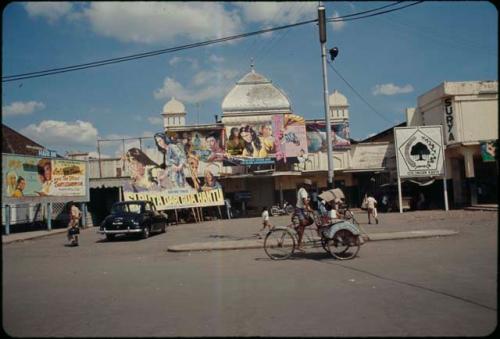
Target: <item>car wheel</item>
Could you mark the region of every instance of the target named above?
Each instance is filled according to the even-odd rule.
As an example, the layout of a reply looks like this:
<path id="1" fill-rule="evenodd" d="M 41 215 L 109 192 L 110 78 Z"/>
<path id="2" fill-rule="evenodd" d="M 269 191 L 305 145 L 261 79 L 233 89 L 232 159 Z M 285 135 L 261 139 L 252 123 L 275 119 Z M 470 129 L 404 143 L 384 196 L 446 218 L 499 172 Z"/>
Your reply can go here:
<path id="1" fill-rule="evenodd" d="M 147 226 L 145 227 L 144 228 L 142 234 L 142 238 L 145 239 L 147 239 L 149 237 L 150 233 L 149 227 Z"/>
<path id="2" fill-rule="evenodd" d="M 107 241 L 111 241 L 114 240 L 115 236 L 114 234 L 106 234 L 106 239 Z"/>

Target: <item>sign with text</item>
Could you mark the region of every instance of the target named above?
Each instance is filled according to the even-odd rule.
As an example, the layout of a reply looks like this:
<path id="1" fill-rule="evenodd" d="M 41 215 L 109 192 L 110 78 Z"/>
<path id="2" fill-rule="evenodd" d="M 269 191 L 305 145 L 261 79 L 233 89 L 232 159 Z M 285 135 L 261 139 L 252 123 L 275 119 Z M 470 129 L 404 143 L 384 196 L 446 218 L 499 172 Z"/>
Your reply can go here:
<path id="1" fill-rule="evenodd" d="M 127 201 L 146 200 L 152 202 L 155 206 L 157 210 L 167 210 L 187 208 L 198 207 L 203 207 L 224 205 L 223 191 L 220 188 L 207 191 L 189 193 L 185 194 L 168 194 L 164 192 L 156 192 L 152 191 L 146 192 L 124 192 L 124 200 Z"/>
<path id="2" fill-rule="evenodd" d="M 419 177 L 440 176 L 444 176 L 444 154 L 442 126 L 418 126 L 416 127 L 398 127 L 394 128 L 396 156 L 397 162 L 398 174 L 400 178 L 411 177 Z"/>
<path id="3" fill-rule="evenodd" d="M 2 196 L 10 202 L 33 201 L 59 201 L 69 200 L 82 201 L 88 198 L 88 176 L 86 168 L 86 163 L 83 161 L 64 159 L 2 154 L 2 172 L 4 180 L 2 192 Z M 63 198 L 68 196 L 68 200 Z"/>

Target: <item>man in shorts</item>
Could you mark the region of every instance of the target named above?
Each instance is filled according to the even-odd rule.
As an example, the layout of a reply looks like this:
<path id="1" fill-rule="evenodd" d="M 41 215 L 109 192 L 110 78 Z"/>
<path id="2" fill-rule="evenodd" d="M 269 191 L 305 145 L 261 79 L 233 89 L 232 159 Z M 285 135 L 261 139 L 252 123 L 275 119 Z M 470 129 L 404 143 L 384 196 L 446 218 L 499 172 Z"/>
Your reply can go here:
<path id="1" fill-rule="evenodd" d="M 298 240 L 297 250 L 303 252 L 304 252 L 301 246 L 302 238 L 304 233 L 305 227 L 309 225 L 310 223 L 308 218 L 306 212 L 311 212 L 313 211 L 309 203 L 309 196 L 307 191 L 311 186 L 313 182 L 309 179 L 305 179 L 297 193 L 297 201 L 296 205 L 295 214 L 299 220 L 299 225 L 297 226 Z"/>

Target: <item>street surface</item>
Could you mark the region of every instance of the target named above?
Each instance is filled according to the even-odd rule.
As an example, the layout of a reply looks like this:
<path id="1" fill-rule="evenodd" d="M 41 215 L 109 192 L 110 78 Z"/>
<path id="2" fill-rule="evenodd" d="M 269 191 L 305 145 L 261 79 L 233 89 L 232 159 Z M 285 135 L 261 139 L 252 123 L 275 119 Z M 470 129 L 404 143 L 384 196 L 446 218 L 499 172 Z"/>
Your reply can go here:
<path id="1" fill-rule="evenodd" d="M 490 334 L 497 327 L 498 212 L 457 211 L 432 211 L 380 214 L 380 225 L 366 225 L 366 214 L 356 215 L 369 233 L 414 230 L 447 229 L 459 231 L 458 235 L 444 237 L 370 242 L 362 246 L 358 257 L 349 261 L 337 261 L 318 247 L 284 261 L 270 261 L 262 249 L 175 253 L 166 251 L 169 246 L 191 242 L 248 239 L 261 227 L 260 218 L 223 220 L 170 227 L 165 234 L 156 235 L 146 240 L 124 239 L 108 242 L 95 232 L 96 228 L 83 230 L 80 236 L 80 247 L 65 247 L 66 239 L 63 234 L 2 246 L 3 330 L 13 337 L 59 337 L 246 336 L 482 336 Z M 284 226 L 288 217 L 273 217 L 271 223 Z"/>

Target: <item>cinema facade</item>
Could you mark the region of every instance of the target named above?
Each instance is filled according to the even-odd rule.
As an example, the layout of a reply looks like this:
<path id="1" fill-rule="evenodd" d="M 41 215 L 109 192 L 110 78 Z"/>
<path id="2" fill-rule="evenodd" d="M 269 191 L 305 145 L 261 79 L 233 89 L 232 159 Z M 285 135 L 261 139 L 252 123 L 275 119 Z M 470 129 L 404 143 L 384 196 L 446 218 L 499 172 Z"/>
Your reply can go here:
<path id="1" fill-rule="evenodd" d="M 250 216 L 259 215 L 262 208 L 286 201 L 295 205 L 297 186 L 307 178 L 313 181 L 312 198 L 327 187 L 327 163 L 326 127 L 324 120 L 307 120 L 295 113 L 285 92 L 252 68 L 227 94 L 221 103 L 222 117 L 212 124 L 185 126 L 186 112 L 184 104 L 173 98 L 164 105 L 162 115 L 164 123 L 162 132 L 167 143 L 175 144 L 184 151 L 186 164 L 182 178 L 172 177 L 174 193 L 185 188 L 201 191 L 208 186 L 222 189 L 224 200 L 243 215 Z M 349 134 L 349 105 L 345 96 L 335 90 L 329 97 L 329 110 L 332 134 L 334 174 L 334 186 L 343 188 L 350 206 L 359 207 L 365 192 L 394 187 L 397 176 L 392 128 L 359 142 L 352 140 Z M 76 158 L 89 160 L 90 192 L 91 201 L 89 209 L 98 221 L 106 214 L 113 202 L 125 199 L 125 187 L 134 176 L 125 157 L 90 159 L 84 155 L 72 155 Z M 463 186 L 460 170 L 450 166 L 451 170 L 448 175 L 451 207 L 473 202 L 470 197 L 470 190 L 460 190 Z M 427 97 L 445 103 L 445 97 L 434 90 L 419 98 L 417 109 L 406 109 L 409 124 L 425 124 L 430 122 L 417 120 L 430 116 L 425 110 Z M 169 163 L 157 142 L 153 147 L 141 149 L 157 168 L 169 168 Z M 475 104 L 485 108 L 484 115 L 493 116 L 495 108 L 490 100 L 498 102 L 496 86 L 496 94 L 488 93 L 485 105 L 479 92 Z M 434 108 L 432 123 L 446 125 L 446 120 L 444 106 L 439 114 L 439 107 Z M 462 153 L 461 148 L 468 147 L 461 144 L 446 153 L 448 161 L 457 162 L 448 158 Z M 488 130 L 488 134 L 480 137 L 485 140 L 496 140 L 498 135 Z M 406 188 L 407 194 L 414 195 L 417 190 Z M 460 110 L 459 99 L 453 99 L 455 107 Z M 152 182 L 160 182 L 161 170 L 156 179 L 152 177 Z M 175 180 L 179 181 L 186 186 L 176 186 Z M 403 123 L 396 126 L 407 126 Z"/>

